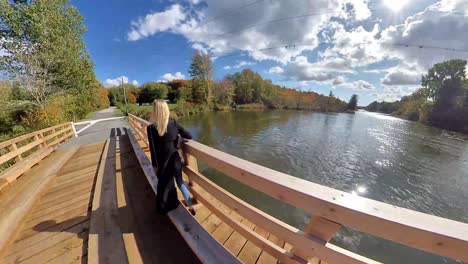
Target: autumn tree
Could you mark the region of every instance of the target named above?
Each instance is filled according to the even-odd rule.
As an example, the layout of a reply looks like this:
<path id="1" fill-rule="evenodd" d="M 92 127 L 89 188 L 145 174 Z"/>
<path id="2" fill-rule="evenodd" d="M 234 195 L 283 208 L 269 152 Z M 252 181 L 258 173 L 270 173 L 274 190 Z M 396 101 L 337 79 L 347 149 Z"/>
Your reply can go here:
<path id="1" fill-rule="evenodd" d="M 226 106 L 231 106 L 233 102 L 233 99 L 235 87 L 233 83 L 227 79 L 223 79 L 223 80 L 215 82 L 214 89 L 214 98 L 215 102 L 217 105 Z"/>
<path id="2" fill-rule="evenodd" d="M 212 79 L 213 81 L 212 64 L 211 59 L 208 54 L 201 54 L 200 52 L 196 52 L 192 59 L 192 63 L 189 70 L 189 73 L 192 78 L 192 98 L 195 103 L 199 104 L 203 104 L 210 105 L 212 98 Z"/>
<path id="3" fill-rule="evenodd" d="M 180 100 L 184 101 L 191 98 L 191 89 L 191 80 L 172 80 L 174 81 L 170 81 L 166 84 L 170 87 L 170 90 L 168 94 L 168 99 L 172 102 L 177 102 Z"/>

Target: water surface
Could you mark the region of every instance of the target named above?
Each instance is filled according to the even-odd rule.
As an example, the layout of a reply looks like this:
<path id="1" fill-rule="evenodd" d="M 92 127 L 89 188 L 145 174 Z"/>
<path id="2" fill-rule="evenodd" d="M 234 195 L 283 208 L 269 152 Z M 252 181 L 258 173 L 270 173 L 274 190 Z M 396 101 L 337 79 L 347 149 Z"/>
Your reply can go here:
<path id="1" fill-rule="evenodd" d="M 468 141 L 466 136 L 381 114 L 362 112 L 354 114 L 326 114 L 303 111 L 249 111 L 211 112 L 192 116 L 179 121 L 194 134 L 196 140 L 220 150 L 267 167 L 316 183 L 372 199 L 434 215 L 468 223 Z M 348 229 L 342 229 L 332 242 L 362 255 L 389 263 L 457 263 L 452 260 L 436 256 Z M 260 193 L 231 179 L 212 169 L 201 166 L 201 172 L 234 194 L 276 217 L 299 228 L 303 228 L 307 223 L 310 216 L 303 211 L 292 207 Z"/>

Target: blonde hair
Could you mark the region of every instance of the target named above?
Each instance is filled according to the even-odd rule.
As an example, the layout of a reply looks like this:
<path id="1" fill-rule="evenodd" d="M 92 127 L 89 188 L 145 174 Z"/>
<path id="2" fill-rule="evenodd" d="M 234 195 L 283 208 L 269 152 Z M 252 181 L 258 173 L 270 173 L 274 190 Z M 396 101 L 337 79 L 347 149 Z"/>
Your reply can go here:
<path id="1" fill-rule="evenodd" d="M 167 128 L 169 120 L 170 113 L 169 108 L 167 104 L 164 100 L 154 100 L 153 105 L 153 109 L 152 116 L 153 122 L 158 132 L 159 136 L 163 136 L 167 131 Z"/>

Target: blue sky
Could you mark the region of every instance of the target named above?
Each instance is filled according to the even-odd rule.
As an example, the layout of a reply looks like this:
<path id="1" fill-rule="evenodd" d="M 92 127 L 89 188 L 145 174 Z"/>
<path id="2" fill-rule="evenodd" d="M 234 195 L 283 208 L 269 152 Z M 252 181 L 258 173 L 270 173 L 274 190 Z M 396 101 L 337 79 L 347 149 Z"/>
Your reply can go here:
<path id="1" fill-rule="evenodd" d="M 226 74 L 250 68 L 278 84 L 303 90 L 310 90 L 325 94 L 332 90 L 335 95 L 347 101 L 354 92 L 360 96 L 360 105 L 366 105 L 375 100 L 392 101 L 417 89 L 422 74 L 435 63 L 452 58 L 467 58 L 468 53 L 442 50 L 434 47 L 468 50 L 468 0 L 374 0 L 267 0 L 263 1 L 245 0 L 179 0 L 119 1 L 72 1 L 83 17 L 88 31 L 85 35 L 85 42 L 95 64 L 95 71 L 100 81 L 108 87 L 118 84 L 122 77 L 125 82 L 142 83 L 150 81 L 163 81 L 178 78 L 190 78 L 187 73 L 191 58 L 196 50 L 212 55 L 214 62 L 215 79 L 220 79 Z M 424 48 L 411 47 L 424 44 Z"/>

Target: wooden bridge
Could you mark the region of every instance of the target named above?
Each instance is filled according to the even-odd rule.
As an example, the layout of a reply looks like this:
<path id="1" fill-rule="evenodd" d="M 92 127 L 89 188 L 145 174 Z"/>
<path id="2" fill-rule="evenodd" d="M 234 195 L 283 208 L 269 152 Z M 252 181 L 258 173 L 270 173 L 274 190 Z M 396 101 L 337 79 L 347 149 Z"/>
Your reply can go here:
<path id="1" fill-rule="evenodd" d="M 157 215 L 154 205 L 157 178 L 149 160 L 146 132 L 147 121 L 130 114 L 129 121 L 131 128 L 114 128 L 109 139 L 95 144 L 65 148 L 59 144 L 75 137 L 74 128 L 71 123 L 56 126 L 0 143 L 0 257 L 0 263 L 261 263 L 379 263 L 374 260 L 339 247 L 329 242 L 343 226 L 408 246 L 461 261 L 468 261 L 468 224 L 425 214 L 368 199 L 316 184 L 257 165 L 193 141 L 183 144 L 184 172 L 190 190 L 196 201 L 196 216 L 192 216 L 184 206 L 185 202 L 180 194 L 181 206 L 164 217 Z M 234 179 L 278 200 L 311 213 L 310 224 L 303 230 L 299 230 L 254 207 L 220 187 L 198 171 L 198 160 Z"/>

